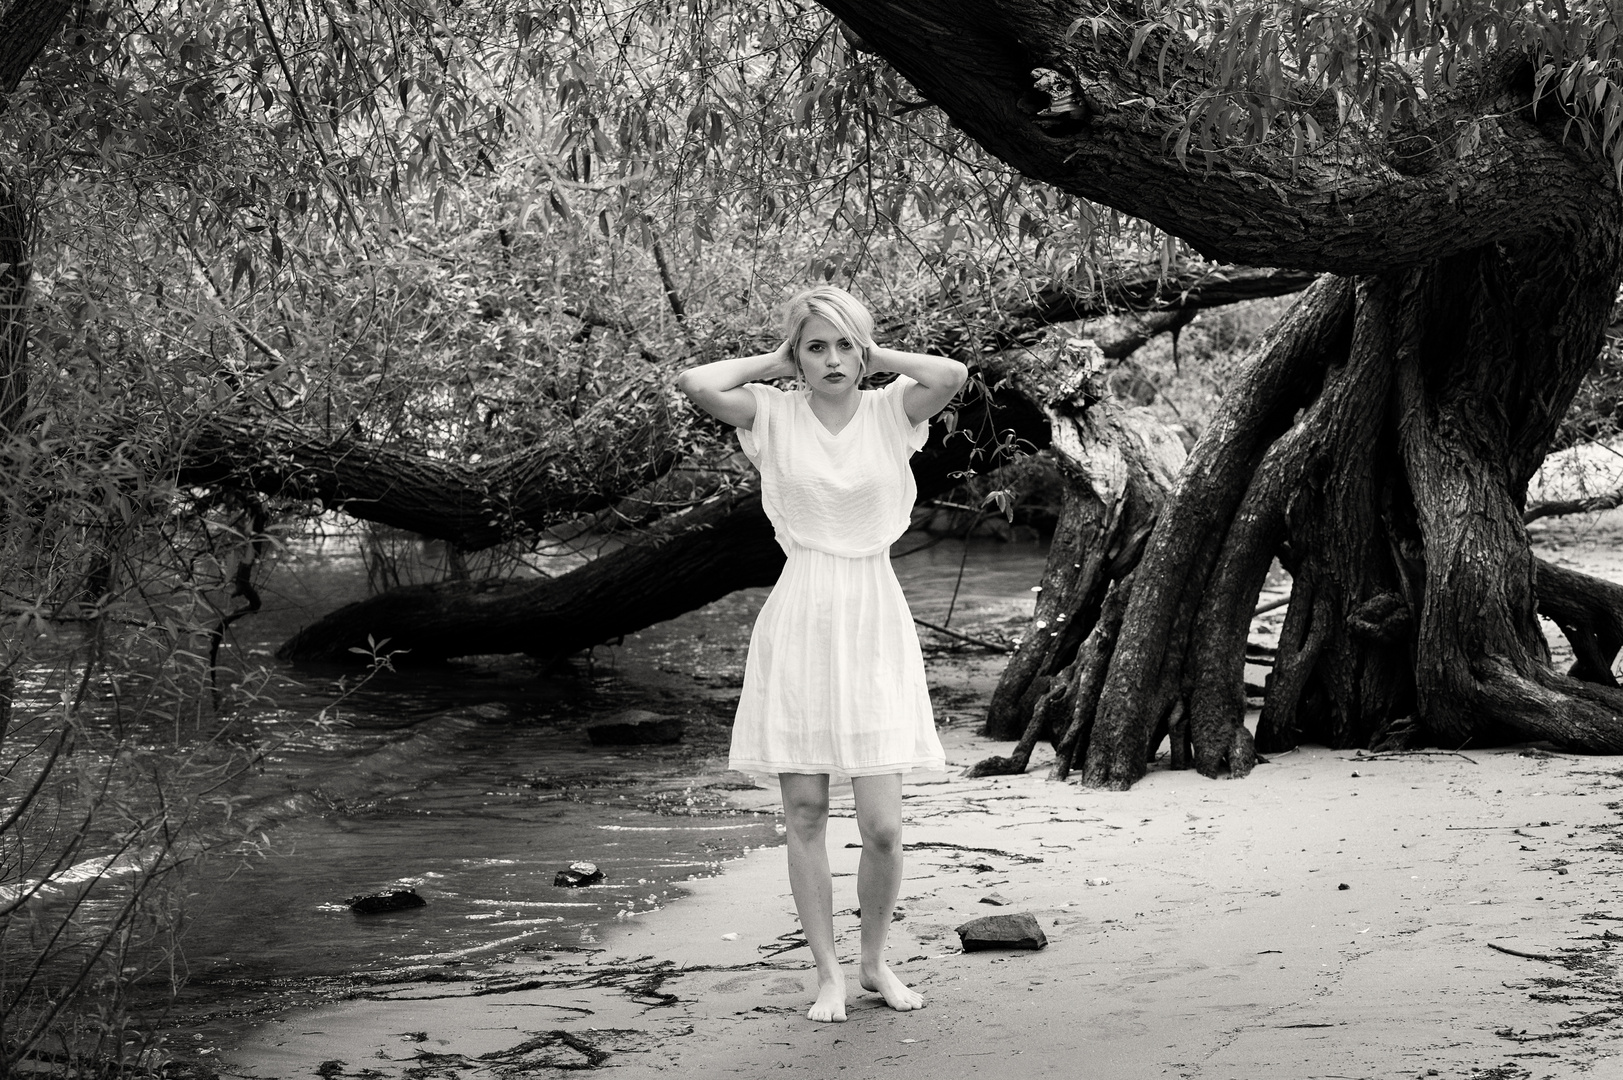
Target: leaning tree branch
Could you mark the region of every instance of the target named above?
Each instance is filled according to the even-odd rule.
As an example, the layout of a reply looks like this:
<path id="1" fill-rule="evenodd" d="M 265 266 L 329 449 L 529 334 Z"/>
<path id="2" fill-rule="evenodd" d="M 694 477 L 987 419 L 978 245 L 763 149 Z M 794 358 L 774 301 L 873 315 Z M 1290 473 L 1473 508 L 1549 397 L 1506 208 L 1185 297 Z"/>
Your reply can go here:
<path id="1" fill-rule="evenodd" d="M 545 441 L 525 450 L 484 462 L 468 463 L 432 457 L 421 450 L 371 442 L 348 430 L 333 437 L 322 436 L 281 417 L 255 413 L 212 417 L 194 439 L 175 478 L 181 487 L 243 486 L 273 497 L 319 500 L 326 509 L 453 543 L 464 550 L 478 550 L 535 533 L 573 517 L 603 509 L 668 470 L 675 457 L 667 449 L 669 420 L 660 409 L 642 430 L 608 443 L 578 445 L 573 440 Z"/>
<path id="2" fill-rule="evenodd" d="M 978 143 L 1026 175 L 1151 222 L 1184 239 L 1212 260 L 1350 274 L 1388 271 L 1591 218 L 1596 200 L 1616 200 L 1617 193 L 1603 162 L 1565 142 L 1557 109 L 1533 120 L 1526 91 L 1515 83 L 1518 55 L 1491 56 L 1463 79 L 1460 91 L 1419 103 L 1425 123 L 1398 124 L 1384 135 L 1362 122 L 1339 123 L 1333 103 L 1307 88 L 1286 88 L 1285 99 L 1315 117 L 1326 136 L 1318 146 L 1294 155 L 1288 138 L 1253 147 L 1188 148 L 1183 160 L 1170 137 L 1198 95 L 1211 89 L 1209 60 L 1182 36 L 1158 31 L 1132 62 L 1128 59 L 1141 8 L 1131 0 L 1062 4 L 1028 0 L 820 0 Z M 1076 105 L 1061 116 L 1041 115 L 1057 101 L 1038 85 L 1037 68 L 1068 82 Z M 1072 34 L 1077 17 L 1100 16 Z"/>
<path id="3" fill-rule="evenodd" d="M 190 448 L 176 479 L 183 486 L 212 486 L 229 482 L 269 496 L 320 500 L 327 509 L 451 542 L 468 552 L 529 535 L 579 516 L 606 510 L 665 473 L 675 460 L 669 451 L 669 419 L 661 409 L 650 428 L 631 438 L 597 448 L 545 442 L 501 458 L 473 464 L 430 456 L 419 447 L 371 442 L 349 431 L 332 436 L 304 428 L 285 417 L 250 413 L 212 417 Z M 1124 357 L 1153 335 L 1177 325 L 1192 311 L 1253 298 L 1288 294 L 1305 286 L 1312 276 L 1232 268 L 1165 276 L 1157 268 L 1121 278 L 1104 289 L 1085 295 L 1050 286 L 1031 304 L 998 323 L 999 339 L 1019 338 L 1050 322 L 1089 317 L 1129 303 L 1151 309 L 1138 326 L 1100 343 L 1107 358 Z M 969 340 L 967 322 L 949 323 L 929 346 L 952 352 Z M 570 312 L 589 325 L 604 325 L 635 336 L 635 328 L 586 312 Z M 899 337 L 906 329 L 898 324 L 880 332 L 883 341 Z"/>
<path id="4" fill-rule="evenodd" d="M 1617 683 L 1610 670 L 1623 643 L 1623 586 L 1536 558 L 1534 562 L 1535 582 L 1539 613 L 1555 622 L 1571 643 L 1575 654 L 1575 665 L 1569 673 L 1572 677 L 1615 687 Z"/>
<path id="5" fill-rule="evenodd" d="M 1097 318 L 1126 311 L 1141 313 L 1197 310 L 1298 292 L 1312 284 L 1317 275 L 1312 271 L 1219 266 L 1166 274 L 1151 268 L 1118 278 L 1108 278 L 1097 288 L 1083 293 L 1060 284 L 1050 284 L 1039 291 L 1028 305 L 1011 310 L 1008 316 L 1012 323 L 1040 325 L 1066 321 Z"/>
<path id="6" fill-rule="evenodd" d="M 1623 487 L 1609 492 L 1587 498 L 1567 500 L 1553 500 L 1530 505 L 1523 513 L 1524 524 L 1546 517 L 1550 517 L 1593 512 L 1613 509 L 1623 504 Z"/>

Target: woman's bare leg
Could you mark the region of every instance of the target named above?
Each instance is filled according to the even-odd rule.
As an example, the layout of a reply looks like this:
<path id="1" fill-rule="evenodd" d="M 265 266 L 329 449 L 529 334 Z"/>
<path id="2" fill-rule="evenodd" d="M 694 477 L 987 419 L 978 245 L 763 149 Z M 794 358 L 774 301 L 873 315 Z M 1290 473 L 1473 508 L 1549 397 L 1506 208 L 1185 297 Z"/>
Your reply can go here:
<path id="1" fill-rule="evenodd" d="M 863 843 L 858 876 L 858 895 L 861 912 L 861 952 L 860 983 L 865 989 L 880 994 L 894 1010 L 908 1011 L 924 1007 L 924 998 L 901 982 L 884 961 L 885 945 L 903 875 L 902 822 L 902 786 L 900 773 L 853 778 L 857 817 Z"/>
<path id="2" fill-rule="evenodd" d="M 826 830 L 828 815 L 828 775 L 782 773 L 779 777 L 786 824 L 789 877 L 797 912 L 818 972 L 818 995 L 807 1016 L 814 1021 L 845 1021 L 846 982 L 835 951 L 832 921 L 832 882 L 826 847 Z"/>

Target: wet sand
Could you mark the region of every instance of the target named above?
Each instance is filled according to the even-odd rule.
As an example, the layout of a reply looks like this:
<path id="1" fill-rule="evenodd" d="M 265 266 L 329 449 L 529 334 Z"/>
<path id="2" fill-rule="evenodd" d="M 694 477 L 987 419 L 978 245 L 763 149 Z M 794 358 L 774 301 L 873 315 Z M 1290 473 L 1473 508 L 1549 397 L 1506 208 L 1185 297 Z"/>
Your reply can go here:
<path id="1" fill-rule="evenodd" d="M 1240 783 L 1157 770 L 1126 794 L 1047 781 L 1045 767 L 1015 778 L 946 781 L 908 788 L 908 871 L 890 952 L 894 968 L 927 996 L 924 1011 L 898 1015 L 854 985 L 848 1023 L 821 1026 L 804 1019 L 814 984 L 785 881 L 782 848 L 760 849 L 692 887 L 693 897 L 623 923 L 598 952 L 512 958 L 467 981 L 379 986 L 361 999 L 269 1020 L 232 1053 L 225 1074 L 258 1077 L 537 1076 L 594 1063 L 618 1076 L 999 1077 L 1520 1077 L 1616 1075 L 1623 1016 L 1614 949 L 1623 936 L 1618 890 L 1623 762 L 1522 749 L 1381 756 L 1308 748 L 1277 757 Z M 1032 912 L 1050 940 L 1043 951 L 962 953 L 953 927 L 981 914 Z M 838 912 L 854 906 L 855 822 L 845 813 L 830 824 Z M 951 761 L 960 766 L 1009 747 L 972 736 L 966 723 L 945 732 Z M 857 918 L 835 920 L 854 967 Z M 772 792 L 739 792 L 746 804 L 771 805 Z"/>

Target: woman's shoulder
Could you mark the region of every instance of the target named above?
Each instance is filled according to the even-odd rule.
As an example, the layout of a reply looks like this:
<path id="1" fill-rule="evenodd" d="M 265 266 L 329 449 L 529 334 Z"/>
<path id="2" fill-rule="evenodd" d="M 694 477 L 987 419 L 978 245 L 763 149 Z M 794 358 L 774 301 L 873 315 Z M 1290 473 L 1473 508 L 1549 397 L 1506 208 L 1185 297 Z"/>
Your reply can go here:
<path id="1" fill-rule="evenodd" d="M 876 411 L 887 418 L 891 432 L 912 452 L 921 449 L 927 439 L 928 420 L 915 424 L 908 418 L 906 410 L 905 393 L 910 386 L 916 385 L 916 381 L 905 375 L 899 374 L 883 387 L 873 391 Z"/>

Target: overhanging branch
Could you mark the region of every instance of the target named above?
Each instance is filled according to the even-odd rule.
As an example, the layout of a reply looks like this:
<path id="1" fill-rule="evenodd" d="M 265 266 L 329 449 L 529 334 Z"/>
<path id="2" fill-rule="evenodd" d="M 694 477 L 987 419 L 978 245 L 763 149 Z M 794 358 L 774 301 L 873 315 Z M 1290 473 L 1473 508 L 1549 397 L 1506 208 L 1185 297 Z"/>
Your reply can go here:
<path id="1" fill-rule="evenodd" d="M 1528 96 L 1511 78 L 1517 56 L 1485 60 L 1469 92 L 1431 100 L 1424 126 L 1380 132 L 1322 117 L 1323 142 L 1295 156 L 1290 145 L 1189 151 L 1187 165 L 1175 152 L 1169 134 L 1205 83 L 1194 43 L 1173 36 L 1129 62 L 1130 35 L 1141 14 L 1126 1 L 1059 5 L 1040 0 L 820 0 L 982 146 L 1026 175 L 1147 220 L 1183 238 L 1212 260 L 1350 274 L 1390 271 L 1522 235 L 1592 220 L 1596 200 L 1617 200 L 1617 189 L 1604 165 L 1564 140 L 1557 115 L 1546 129 L 1527 115 Z M 1076 85 L 1078 107 L 1061 121 L 1039 115 L 1048 100 L 1031 72 L 1040 68 L 1061 72 Z M 1106 14 L 1100 29 L 1069 33 L 1073 21 L 1091 14 Z M 1426 154 L 1406 155 L 1414 140 L 1426 140 Z M 1472 140 L 1458 142 L 1454 132 L 1470 127 Z"/>

